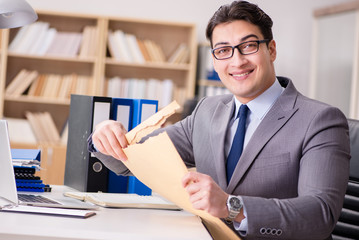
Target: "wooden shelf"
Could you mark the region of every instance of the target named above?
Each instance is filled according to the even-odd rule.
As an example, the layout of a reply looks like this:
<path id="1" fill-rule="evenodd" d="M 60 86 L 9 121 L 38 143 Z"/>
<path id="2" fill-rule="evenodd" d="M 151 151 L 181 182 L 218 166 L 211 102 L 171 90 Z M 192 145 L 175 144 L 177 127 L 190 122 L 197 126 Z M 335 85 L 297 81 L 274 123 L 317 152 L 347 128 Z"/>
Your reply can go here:
<path id="1" fill-rule="evenodd" d="M 5 96 L 4 100 L 7 101 L 19 102 L 28 103 L 32 103 L 41 104 L 41 103 L 45 104 L 64 105 L 70 105 L 70 101 L 69 99 L 65 99 L 47 98 L 43 97 L 27 96 L 14 97 L 10 96 Z"/>
<path id="2" fill-rule="evenodd" d="M 61 61 L 76 62 L 91 63 L 95 63 L 93 62 L 97 59 L 94 57 L 82 58 L 76 57 L 72 57 L 54 56 L 41 56 L 26 54 L 8 53 L 8 57 L 19 58 L 21 58 L 35 60 L 54 61 Z"/>

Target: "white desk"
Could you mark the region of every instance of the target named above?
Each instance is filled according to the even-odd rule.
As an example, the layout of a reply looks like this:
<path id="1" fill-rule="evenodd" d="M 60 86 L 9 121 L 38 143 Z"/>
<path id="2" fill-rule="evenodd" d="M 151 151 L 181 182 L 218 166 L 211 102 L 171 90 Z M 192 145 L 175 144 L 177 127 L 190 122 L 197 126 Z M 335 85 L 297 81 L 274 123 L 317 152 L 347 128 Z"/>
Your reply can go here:
<path id="1" fill-rule="evenodd" d="M 124 240 L 128 239 L 155 240 L 167 240 L 171 239 L 186 240 L 201 240 L 212 239 L 198 217 L 183 211 L 136 209 L 120 209 L 100 208 L 95 216 L 85 219 L 31 214 L 0 212 L 0 239 L 28 240 L 35 239 L 39 240 L 56 239 L 60 240 L 79 239 L 93 240 L 94 239 L 119 239 Z M 74 191 L 64 186 L 52 186 L 52 193 L 42 193 L 48 195 L 54 198 L 61 198 L 64 191 Z"/>

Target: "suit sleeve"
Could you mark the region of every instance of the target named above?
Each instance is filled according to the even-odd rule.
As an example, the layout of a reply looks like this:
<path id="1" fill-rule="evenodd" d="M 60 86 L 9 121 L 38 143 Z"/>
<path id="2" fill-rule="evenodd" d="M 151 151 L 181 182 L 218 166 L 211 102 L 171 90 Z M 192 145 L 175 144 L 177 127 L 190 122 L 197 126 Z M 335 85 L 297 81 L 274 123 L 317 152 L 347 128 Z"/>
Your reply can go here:
<path id="1" fill-rule="evenodd" d="M 347 120 L 341 112 L 335 108 L 326 108 L 316 114 L 305 131 L 305 137 L 302 142 L 302 155 L 298 162 L 299 179 L 298 180 L 297 197 L 286 199 L 266 198 L 247 196 L 242 196 L 243 201 L 247 211 L 248 217 L 248 229 L 247 236 L 254 239 L 263 238 L 271 238 L 273 233 L 280 233 L 276 237 L 280 239 L 325 239 L 329 237 L 339 217 L 348 181 L 350 152 Z"/>

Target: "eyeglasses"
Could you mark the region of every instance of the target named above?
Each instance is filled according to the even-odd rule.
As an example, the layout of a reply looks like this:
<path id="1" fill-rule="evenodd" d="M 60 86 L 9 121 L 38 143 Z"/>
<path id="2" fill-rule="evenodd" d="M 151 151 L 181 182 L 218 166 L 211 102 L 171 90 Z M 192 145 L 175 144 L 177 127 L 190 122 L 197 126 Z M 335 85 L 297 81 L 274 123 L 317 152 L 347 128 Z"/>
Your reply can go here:
<path id="1" fill-rule="evenodd" d="M 212 53 L 214 57 L 218 60 L 223 60 L 228 59 L 232 57 L 236 48 L 239 50 L 240 54 L 244 55 L 248 55 L 256 53 L 259 49 L 259 45 L 262 43 L 266 43 L 270 41 L 270 40 L 265 39 L 263 40 L 256 40 L 243 42 L 235 46 L 225 46 L 216 48 L 212 50 Z"/>

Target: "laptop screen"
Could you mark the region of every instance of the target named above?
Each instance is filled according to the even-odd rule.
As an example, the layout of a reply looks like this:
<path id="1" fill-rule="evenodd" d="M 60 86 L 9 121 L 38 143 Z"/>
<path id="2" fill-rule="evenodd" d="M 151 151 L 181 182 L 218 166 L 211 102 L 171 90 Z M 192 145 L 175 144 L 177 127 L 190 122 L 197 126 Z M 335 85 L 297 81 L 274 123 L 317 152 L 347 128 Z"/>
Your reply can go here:
<path id="1" fill-rule="evenodd" d="M 9 203 L 13 203 L 14 205 L 18 205 L 18 199 L 16 186 L 14 172 L 12 162 L 11 151 L 9 137 L 7 124 L 6 120 L 0 120 L 0 206 L 8 205 Z"/>

